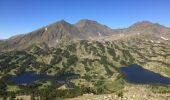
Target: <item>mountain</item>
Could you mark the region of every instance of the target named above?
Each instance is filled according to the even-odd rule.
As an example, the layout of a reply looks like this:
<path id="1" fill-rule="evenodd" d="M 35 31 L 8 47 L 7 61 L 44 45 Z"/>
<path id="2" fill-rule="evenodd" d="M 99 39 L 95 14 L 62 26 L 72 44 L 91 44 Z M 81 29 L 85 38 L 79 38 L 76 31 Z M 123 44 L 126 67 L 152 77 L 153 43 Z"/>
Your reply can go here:
<path id="1" fill-rule="evenodd" d="M 34 31 L 24 35 L 25 36 L 20 37 L 16 37 L 8 40 L 9 43 L 12 44 L 14 43 L 18 45 L 28 45 L 45 43 L 49 45 L 50 46 L 54 45 L 56 43 L 62 39 L 67 38 L 81 38 L 81 34 L 78 33 L 80 33 L 78 29 L 74 26 L 70 24 L 63 20 L 62 19 L 61 21 L 54 23 L 50 25 L 46 26 Z"/>
<path id="2" fill-rule="evenodd" d="M 112 34 L 113 32 L 113 30 L 105 25 L 102 25 L 95 21 L 85 19 L 81 20 L 74 25 L 79 28 L 83 33 L 87 33 L 85 34 L 90 37 L 101 36 L 107 36 Z"/>
<path id="3" fill-rule="evenodd" d="M 8 50 L 19 49 L 24 49 L 29 47 L 33 45 L 45 45 L 49 47 L 54 47 L 58 45 L 56 44 L 66 43 L 70 42 L 70 41 L 86 39 L 86 40 L 91 39 L 95 39 L 99 37 L 102 37 L 120 34 L 128 35 L 131 34 L 152 34 L 153 36 L 160 37 L 162 36 L 167 37 L 170 32 L 170 29 L 166 27 L 156 23 L 152 23 L 148 21 L 138 22 L 134 24 L 128 28 L 122 29 L 112 29 L 95 21 L 84 19 L 81 20 L 74 24 L 71 24 L 63 20 L 57 22 L 46 26 L 31 32 L 24 35 L 20 35 L 12 37 L 6 40 L 5 42 L 1 43 L 0 50 L 5 49 L 3 50 L 10 49 Z"/>
<path id="4" fill-rule="evenodd" d="M 31 32 L 21 36 L 17 36 L 12 38 L 9 38 L 6 42 L 6 44 L 9 46 L 8 49 L 11 45 L 13 49 L 13 47 L 20 48 L 24 48 L 22 47 L 26 48 L 32 45 L 39 44 L 44 44 L 44 43 L 51 47 L 52 46 L 53 46 L 58 42 L 63 39 L 64 40 L 71 39 L 82 38 L 81 34 L 79 34 L 79 29 L 78 29 L 73 25 L 70 24 L 63 20 L 60 21 L 41 28 L 37 30 Z"/>
<path id="5" fill-rule="evenodd" d="M 166 77 L 170 77 L 170 55 L 169 28 L 163 26 L 158 24 L 145 21 L 136 23 L 128 28 L 122 29 L 112 29 L 95 21 L 87 20 L 82 20 L 74 24 L 71 24 L 63 20 L 52 24 L 51 24 L 24 35 L 15 36 L 0 42 L 0 89 L 0 97 L 8 97 L 24 95 L 33 96 L 42 99 L 56 100 L 60 99 L 62 100 L 66 98 L 75 97 L 85 94 L 91 98 L 88 94 L 93 94 L 95 95 L 113 93 L 115 98 L 131 100 L 132 96 L 134 99 L 134 93 L 136 93 L 135 100 L 143 100 L 148 94 L 155 97 L 155 93 L 159 97 L 161 96 L 156 93 L 167 96 L 166 94 L 170 93 L 170 87 L 165 85 L 155 83 L 144 85 L 146 84 L 134 84 L 124 80 L 124 74 L 120 70 L 121 67 L 133 64 L 137 64 L 148 70 L 152 71 Z M 54 77 L 70 73 L 80 74 L 78 77 L 69 77 L 66 83 L 64 82 L 51 80 L 39 80 L 33 83 L 36 84 L 16 84 L 7 79 L 15 75 L 18 76 L 27 71 L 42 74 L 47 74 Z M 101 99 L 106 99 L 103 95 Z M 164 99 L 167 97 L 161 97 Z M 78 98 L 77 100 L 82 100 Z"/>
<path id="6" fill-rule="evenodd" d="M 37 30 L 31 32 L 24 35 L 15 36 L 5 41 L 4 45 L 5 49 L 8 48 L 12 49 L 15 48 L 26 48 L 32 45 L 41 44 L 46 44 L 50 47 L 54 47 L 58 43 L 65 41 L 67 42 L 69 39 L 69 41 L 74 40 L 83 39 L 87 39 L 91 37 L 93 37 L 107 35 L 111 34 L 112 30 L 109 28 L 94 21 L 88 20 L 82 20 L 75 24 L 71 24 L 63 20 L 60 21 L 41 28 Z M 4 49 L 2 48 L 0 48 L 0 49 Z"/>
<path id="7" fill-rule="evenodd" d="M 164 26 L 157 23 L 153 23 L 148 21 L 141 21 L 143 22 L 138 22 L 134 24 L 128 28 L 123 30 L 123 33 L 128 34 L 148 34 L 161 35 L 168 34 L 170 32 L 170 28 Z"/>

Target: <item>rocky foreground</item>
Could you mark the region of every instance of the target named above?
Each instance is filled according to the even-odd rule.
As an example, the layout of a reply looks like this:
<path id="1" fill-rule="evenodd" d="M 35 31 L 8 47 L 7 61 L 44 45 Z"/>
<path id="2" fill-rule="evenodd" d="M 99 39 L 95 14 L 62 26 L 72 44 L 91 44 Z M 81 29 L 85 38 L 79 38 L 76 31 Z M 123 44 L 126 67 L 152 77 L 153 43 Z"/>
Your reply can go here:
<path id="1" fill-rule="evenodd" d="M 119 95 L 115 93 L 111 94 L 96 95 L 90 94 L 85 94 L 82 96 L 76 97 L 78 98 L 66 99 L 67 100 L 170 100 L 170 93 L 155 93 L 151 91 L 147 88 L 149 86 L 137 85 L 133 86 L 129 85 L 130 86 L 126 86 L 123 90 L 122 95 L 119 94 Z"/>

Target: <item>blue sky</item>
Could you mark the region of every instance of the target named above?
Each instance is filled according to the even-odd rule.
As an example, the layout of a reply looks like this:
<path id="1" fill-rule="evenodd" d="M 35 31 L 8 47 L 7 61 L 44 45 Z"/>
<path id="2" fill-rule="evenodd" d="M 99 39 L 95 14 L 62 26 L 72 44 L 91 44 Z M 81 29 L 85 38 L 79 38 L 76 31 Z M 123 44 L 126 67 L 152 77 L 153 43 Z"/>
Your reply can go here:
<path id="1" fill-rule="evenodd" d="M 74 23 L 81 19 L 88 19 L 95 20 L 112 28 L 122 28 L 127 27 L 131 25 L 136 22 L 146 20 L 159 23 L 166 26 L 170 27 L 170 0 L 0 0 L 0 39 L 4 39 L 17 34 L 21 34 L 29 32 L 41 27 L 57 21 L 63 19 L 71 23 Z"/>

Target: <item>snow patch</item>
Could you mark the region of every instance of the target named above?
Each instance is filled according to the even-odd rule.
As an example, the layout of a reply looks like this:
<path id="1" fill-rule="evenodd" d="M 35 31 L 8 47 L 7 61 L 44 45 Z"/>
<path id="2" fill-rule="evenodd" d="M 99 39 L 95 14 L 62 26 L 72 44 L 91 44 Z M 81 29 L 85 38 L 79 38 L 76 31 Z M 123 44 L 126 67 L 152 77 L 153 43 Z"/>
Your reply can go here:
<path id="1" fill-rule="evenodd" d="M 122 35 L 123 34 L 118 35 L 121 37 Z"/>
<path id="2" fill-rule="evenodd" d="M 45 30 L 46 31 L 49 29 L 46 27 Z"/>
<path id="3" fill-rule="evenodd" d="M 140 35 L 140 33 L 136 33 L 139 35 Z"/>
<path id="4" fill-rule="evenodd" d="M 161 36 L 162 39 L 168 41 L 166 40 L 170 40 L 166 38 Z"/>
<path id="5" fill-rule="evenodd" d="M 98 32 L 98 36 L 101 36 L 101 34 L 102 33 Z"/>
<path id="6" fill-rule="evenodd" d="M 157 43 L 162 43 L 159 41 L 157 41 Z"/>
<path id="7" fill-rule="evenodd" d="M 151 40 L 152 43 L 155 41 Z"/>

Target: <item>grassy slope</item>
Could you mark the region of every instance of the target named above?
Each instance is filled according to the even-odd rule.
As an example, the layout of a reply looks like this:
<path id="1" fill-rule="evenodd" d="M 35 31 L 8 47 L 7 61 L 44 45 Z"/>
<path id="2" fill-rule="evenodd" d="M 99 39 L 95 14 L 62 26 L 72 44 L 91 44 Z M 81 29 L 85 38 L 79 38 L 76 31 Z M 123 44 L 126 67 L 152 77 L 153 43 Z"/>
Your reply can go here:
<path id="1" fill-rule="evenodd" d="M 73 79 L 72 81 L 76 86 L 83 87 L 90 87 L 96 91 L 100 91 L 102 93 L 110 93 L 122 91 L 126 85 L 123 80 L 119 79 L 120 74 L 118 68 L 122 66 L 126 66 L 130 64 L 134 64 L 135 63 L 141 65 L 145 68 L 161 74 L 165 76 L 170 76 L 169 71 L 170 73 L 170 44 L 168 44 L 168 41 L 163 41 L 158 42 L 157 38 L 155 38 L 149 35 L 137 35 L 133 36 L 115 37 L 108 37 L 104 39 L 102 38 L 88 41 L 86 40 L 76 41 L 68 43 L 64 43 L 64 45 L 57 46 L 56 48 L 43 49 L 42 47 L 35 46 L 28 50 L 24 51 L 15 51 L 3 53 L 0 54 L 1 77 L 7 72 L 12 75 L 19 73 L 26 70 L 33 71 L 40 73 L 48 73 L 49 75 L 53 75 L 58 74 L 64 72 L 72 72 L 79 73 L 81 76 L 77 79 Z M 151 90 L 155 91 L 153 86 Z"/>

